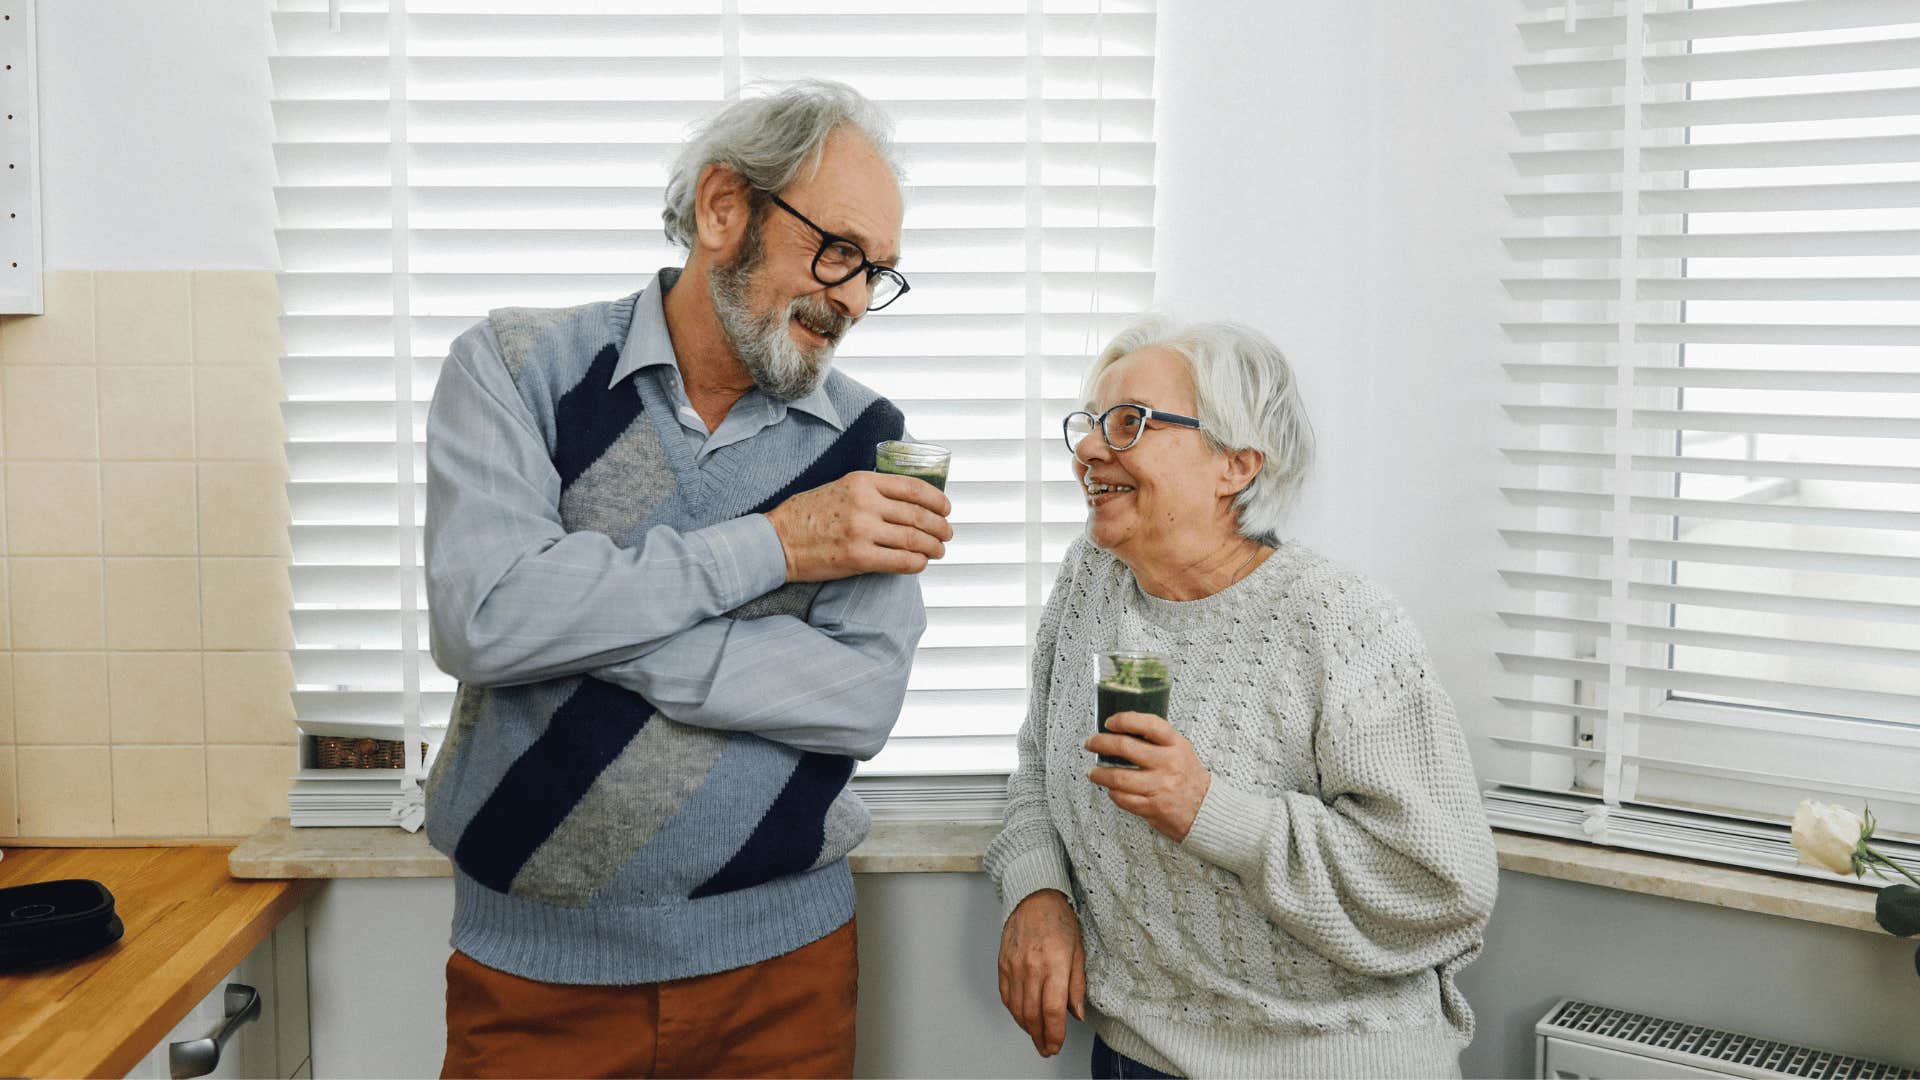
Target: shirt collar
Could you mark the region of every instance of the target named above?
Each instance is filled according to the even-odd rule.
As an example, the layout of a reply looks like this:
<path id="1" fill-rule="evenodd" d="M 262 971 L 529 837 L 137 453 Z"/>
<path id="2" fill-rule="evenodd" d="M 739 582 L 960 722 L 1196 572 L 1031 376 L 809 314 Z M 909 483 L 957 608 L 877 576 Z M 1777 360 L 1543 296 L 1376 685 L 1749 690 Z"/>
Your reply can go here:
<path id="1" fill-rule="evenodd" d="M 678 368 L 664 313 L 664 296 L 673 286 L 680 274 L 679 268 L 660 269 L 636 301 L 627 340 L 608 384 L 610 388 L 639 370 L 656 367 Z M 786 402 L 775 400 L 756 389 L 748 391 L 767 399 L 776 420 L 784 418 L 786 407 L 794 408 L 820 419 L 840 431 L 846 430 L 845 424 L 826 392 L 825 381 L 808 395 Z"/>

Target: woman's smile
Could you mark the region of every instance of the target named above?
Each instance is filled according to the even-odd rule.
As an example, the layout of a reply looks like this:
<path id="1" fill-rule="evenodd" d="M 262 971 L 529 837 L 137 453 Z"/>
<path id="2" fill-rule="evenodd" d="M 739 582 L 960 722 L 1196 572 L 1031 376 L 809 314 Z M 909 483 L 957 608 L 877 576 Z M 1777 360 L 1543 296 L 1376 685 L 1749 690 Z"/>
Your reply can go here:
<path id="1" fill-rule="evenodd" d="M 1117 481 L 1095 481 L 1090 478 L 1084 481 L 1087 505 L 1095 509 L 1132 494 L 1135 489 L 1132 485 L 1124 484 Z"/>

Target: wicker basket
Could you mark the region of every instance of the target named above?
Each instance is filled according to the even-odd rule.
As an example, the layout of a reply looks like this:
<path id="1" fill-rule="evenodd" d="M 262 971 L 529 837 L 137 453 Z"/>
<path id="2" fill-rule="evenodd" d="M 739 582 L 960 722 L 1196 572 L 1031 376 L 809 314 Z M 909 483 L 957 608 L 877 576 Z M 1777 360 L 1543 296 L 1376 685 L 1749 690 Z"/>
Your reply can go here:
<path id="1" fill-rule="evenodd" d="M 324 736 L 313 736 L 317 767 L 348 769 L 396 769 L 404 767 L 403 741 L 397 740 L 386 740 Z M 421 761 L 424 765 L 428 745 L 423 741 L 420 745 Z"/>

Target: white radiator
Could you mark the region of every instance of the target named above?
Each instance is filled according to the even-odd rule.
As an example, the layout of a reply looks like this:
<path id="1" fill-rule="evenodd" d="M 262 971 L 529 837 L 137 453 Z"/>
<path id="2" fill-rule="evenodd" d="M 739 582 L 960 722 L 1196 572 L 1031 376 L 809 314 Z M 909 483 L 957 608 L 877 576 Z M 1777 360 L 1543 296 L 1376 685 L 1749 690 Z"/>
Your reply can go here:
<path id="1" fill-rule="evenodd" d="M 1653 1080 L 1670 1077 L 1916 1078 L 1920 1071 L 1823 1050 L 1563 998 L 1536 1025 L 1536 1075 L 1543 1080 Z"/>

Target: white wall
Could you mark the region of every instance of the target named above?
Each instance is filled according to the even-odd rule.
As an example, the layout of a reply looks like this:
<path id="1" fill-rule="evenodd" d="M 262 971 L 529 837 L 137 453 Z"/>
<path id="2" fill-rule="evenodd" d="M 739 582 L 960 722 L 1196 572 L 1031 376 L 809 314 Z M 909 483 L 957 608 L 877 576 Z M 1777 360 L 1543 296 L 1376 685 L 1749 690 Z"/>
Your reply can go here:
<path id="1" fill-rule="evenodd" d="M 1052 1059 L 1041 1059 L 998 1003 L 995 967 L 1000 907 L 987 880 L 979 874 L 857 875 L 860 972 L 856 1074 L 865 1077 L 1085 1077 L 1092 1040 L 1088 1029 L 1073 1022 L 1066 1046 Z M 313 1074 L 317 1078 L 436 1076 L 445 1049 L 444 972 L 453 888 L 448 879 L 334 881 L 310 902 L 308 931 Z"/>
<path id="2" fill-rule="evenodd" d="M 278 266 L 273 239 L 271 124 L 268 63 L 268 0 L 193 0 L 187 4 L 153 0 L 41 0 L 36 7 L 41 118 L 44 265 L 49 269 L 130 270 L 175 269 L 258 269 Z"/>
<path id="3" fill-rule="evenodd" d="M 1500 583 L 1495 573 L 1497 485 L 1499 231 L 1506 131 L 1508 4 L 1411 5 L 1330 1 L 1281 4 L 1234 0 L 1209 4 L 1207 20 L 1178 17 L 1188 9 L 1172 3 L 1161 21 L 1159 303 L 1181 318 L 1228 318 L 1250 324 L 1277 341 L 1297 371 L 1319 441 L 1320 462 L 1291 525 L 1302 541 L 1381 580 L 1401 598 L 1425 632 L 1444 681 L 1470 729 L 1491 698 L 1491 632 Z"/>
<path id="4" fill-rule="evenodd" d="M 1318 440 L 1319 464 L 1291 523 L 1301 538 L 1339 561 L 1370 569 L 1374 485 L 1368 483 L 1368 403 L 1373 349 L 1371 248 L 1374 153 L 1367 137 L 1374 90 L 1364 59 L 1372 32 L 1371 4 L 1332 2 L 1287 3 L 1230 0 L 1206 4 L 1206 18 L 1194 18 L 1198 5 L 1167 4 L 1161 18 L 1158 106 L 1157 304 L 1179 319 L 1228 319 L 1249 324 L 1278 343 L 1296 369 Z"/>

